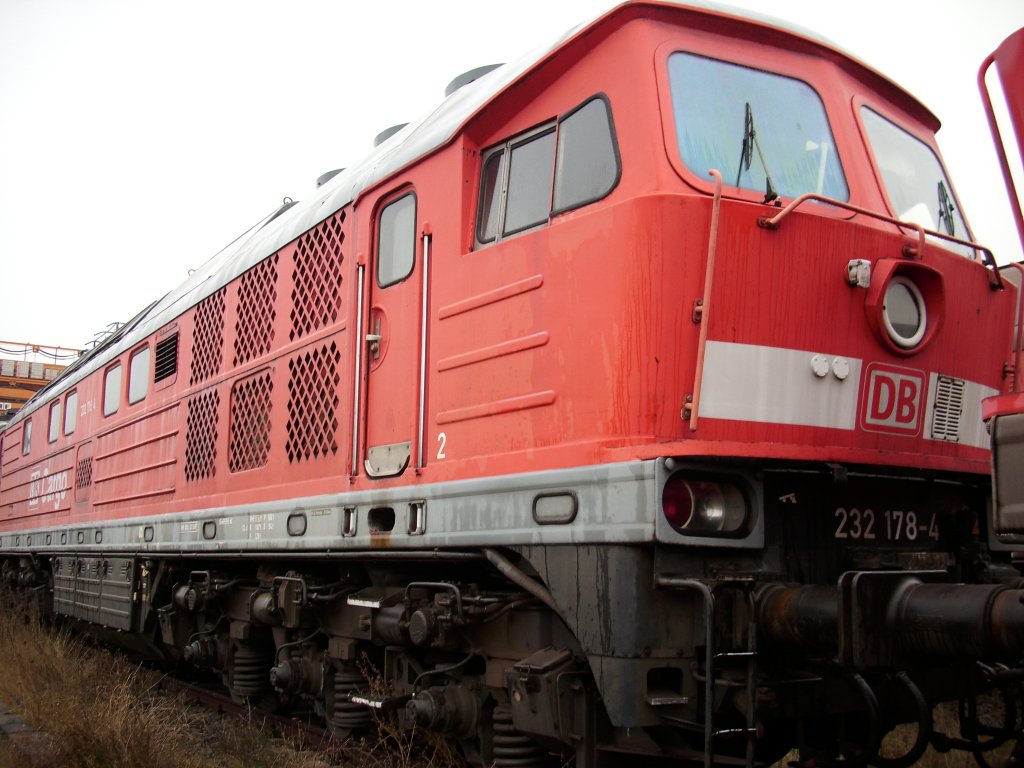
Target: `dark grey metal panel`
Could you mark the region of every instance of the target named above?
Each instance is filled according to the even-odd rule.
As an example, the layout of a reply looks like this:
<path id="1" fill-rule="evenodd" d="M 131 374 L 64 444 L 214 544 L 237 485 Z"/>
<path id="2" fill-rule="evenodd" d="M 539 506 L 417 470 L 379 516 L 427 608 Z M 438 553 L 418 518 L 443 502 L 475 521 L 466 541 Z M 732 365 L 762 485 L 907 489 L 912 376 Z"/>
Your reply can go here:
<path id="1" fill-rule="evenodd" d="M 993 465 L 994 471 L 993 482 L 996 530 L 1001 533 L 1013 532 L 1018 533 L 1024 531 L 1024 472 L 1020 472 L 1024 464 L 1024 414 L 1009 414 L 996 417 L 993 421 Z"/>
<path id="2" fill-rule="evenodd" d="M 131 558 L 109 558 L 67 556 L 54 558 L 54 609 L 56 613 L 118 629 L 131 630 L 134 612 L 134 592 L 135 560 Z"/>
<path id="3" fill-rule="evenodd" d="M 66 615 L 72 615 L 75 598 L 75 570 L 77 566 L 77 559 L 73 556 L 55 557 L 52 562 L 54 589 L 54 610 L 57 614 Z"/>
<path id="4" fill-rule="evenodd" d="M 101 591 L 96 621 L 106 626 L 131 631 L 134 606 L 133 589 L 135 566 L 134 560 L 130 558 L 109 558 L 104 561 L 104 566 L 101 572 Z"/>

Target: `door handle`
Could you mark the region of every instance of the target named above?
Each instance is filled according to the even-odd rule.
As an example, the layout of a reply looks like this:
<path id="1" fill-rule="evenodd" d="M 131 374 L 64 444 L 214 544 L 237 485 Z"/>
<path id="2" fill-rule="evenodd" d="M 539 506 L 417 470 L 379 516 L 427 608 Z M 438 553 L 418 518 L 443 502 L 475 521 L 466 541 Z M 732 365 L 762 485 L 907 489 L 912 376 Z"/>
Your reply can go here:
<path id="1" fill-rule="evenodd" d="M 381 332 L 381 319 L 377 316 L 374 327 L 374 333 L 366 335 L 365 340 L 369 345 L 369 350 L 375 360 L 380 358 L 380 350 L 382 338 Z"/>

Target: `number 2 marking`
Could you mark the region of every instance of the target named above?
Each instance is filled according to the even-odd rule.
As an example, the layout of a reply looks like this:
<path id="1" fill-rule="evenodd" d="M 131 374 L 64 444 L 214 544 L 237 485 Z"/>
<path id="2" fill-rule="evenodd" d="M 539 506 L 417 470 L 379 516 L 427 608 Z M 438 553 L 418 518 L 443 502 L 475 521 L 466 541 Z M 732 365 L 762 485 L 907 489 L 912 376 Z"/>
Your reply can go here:
<path id="1" fill-rule="evenodd" d="M 446 458 L 445 449 L 446 447 L 447 437 L 445 432 L 440 432 L 437 437 L 437 442 L 439 443 L 437 455 L 437 460 L 442 460 Z"/>

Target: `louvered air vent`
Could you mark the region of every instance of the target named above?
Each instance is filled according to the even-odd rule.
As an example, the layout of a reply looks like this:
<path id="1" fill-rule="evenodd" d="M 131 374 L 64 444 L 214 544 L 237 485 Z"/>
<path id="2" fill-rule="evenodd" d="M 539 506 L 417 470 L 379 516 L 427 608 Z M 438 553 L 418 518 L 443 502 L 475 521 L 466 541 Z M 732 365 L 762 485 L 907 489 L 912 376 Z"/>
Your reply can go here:
<path id="1" fill-rule="evenodd" d="M 156 347 L 154 374 L 154 381 L 158 382 L 173 377 L 177 371 L 178 345 L 178 332 L 157 342 Z"/>
<path id="2" fill-rule="evenodd" d="M 959 441 L 960 422 L 963 408 L 965 381 L 960 379 L 944 376 L 938 376 L 934 410 L 933 414 L 931 435 L 933 439 L 955 442 Z"/>

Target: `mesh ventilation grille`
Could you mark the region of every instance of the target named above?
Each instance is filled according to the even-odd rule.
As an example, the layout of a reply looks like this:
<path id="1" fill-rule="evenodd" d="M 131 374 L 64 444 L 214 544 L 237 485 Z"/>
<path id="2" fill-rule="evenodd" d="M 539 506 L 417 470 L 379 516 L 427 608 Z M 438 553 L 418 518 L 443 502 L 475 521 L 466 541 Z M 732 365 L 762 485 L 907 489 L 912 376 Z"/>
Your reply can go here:
<path id="1" fill-rule="evenodd" d="M 195 385 L 219 373 L 222 359 L 222 342 L 224 323 L 225 289 L 223 288 L 200 302 L 195 311 L 192 347 L 193 352 L 190 385 Z"/>
<path id="2" fill-rule="evenodd" d="M 265 354 L 270 351 L 274 336 L 275 306 L 277 296 L 276 292 L 278 255 L 274 254 L 248 271 L 240 278 L 238 286 L 238 303 L 233 366 L 238 366 Z"/>
<path id="3" fill-rule="evenodd" d="M 75 482 L 76 488 L 87 488 L 92 485 L 93 463 L 93 458 L 90 456 L 80 459 L 77 463 L 76 467 Z"/>
<path id="4" fill-rule="evenodd" d="M 346 213 L 342 211 L 323 222 L 299 239 L 295 254 L 295 267 L 292 275 L 293 283 L 290 339 L 294 340 L 337 321 L 341 313 L 342 297 L 342 246 L 344 239 L 342 227 Z"/>
<path id="5" fill-rule="evenodd" d="M 186 430 L 185 477 L 189 482 L 205 478 L 212 477 L 215 473 L 216 446 L 217 440 L 217 416 L 219 405 L 219 395 L 215 390 L 198 395 L 189 400 Z"/>
<path id="6" fill-rule="evenodd" d="M 939 375 L 938 380 L 932 424 L 932 438 L 947 441 L 958 442 L 964 396 L 965 380 Z"/>
<path id="7" fill-rule="evenodd" d="M 270 447 L 270 426 L 272 382 L 270 371 L 264 371 L 237 382 L 231 391 L 230 432 L 228 461 L 230 472 L 237 472 L 260 467 L 267 463 Z"/>
<path id="8" fill-rule="evenodd" d="M 324 346 L 297 356 L 289 362 L 289 390 L 287 439 L 286 452 L 290 462 L 308 461 L 337 453 L 338 409 L 340 400 L 338 390 L 340 379 L 339 370 L 341 354 L 333 342 L 328 346 Z"/>

